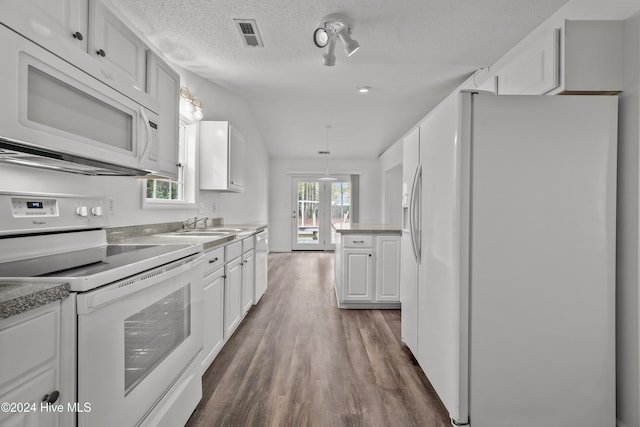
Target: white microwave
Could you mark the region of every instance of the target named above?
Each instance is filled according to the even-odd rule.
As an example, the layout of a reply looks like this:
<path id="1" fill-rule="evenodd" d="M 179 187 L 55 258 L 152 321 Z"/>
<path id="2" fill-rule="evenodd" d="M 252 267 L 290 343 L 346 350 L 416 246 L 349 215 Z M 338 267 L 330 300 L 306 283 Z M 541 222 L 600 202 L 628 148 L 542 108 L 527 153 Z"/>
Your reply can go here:
<path id="1" fill-rule="evenodd" d="M 0 161 L 93 175 L 144 175 L 158 170 L 158 115 L 62 59 L 0 24 L 0 55 L 3 59 L 3 65 L 0 69 L 0 92 L 4 101 L 0 104 Z"/>

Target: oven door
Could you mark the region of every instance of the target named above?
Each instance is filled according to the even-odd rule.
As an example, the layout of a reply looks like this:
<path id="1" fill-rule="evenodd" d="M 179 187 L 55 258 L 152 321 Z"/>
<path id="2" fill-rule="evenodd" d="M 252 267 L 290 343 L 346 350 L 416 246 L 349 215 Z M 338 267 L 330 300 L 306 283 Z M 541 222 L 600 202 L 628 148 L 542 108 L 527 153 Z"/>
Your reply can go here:
<path id="1" fill-rule="evenodd" d="M 132 169 L 157 170 L 157 131 L 158 115 L 72 65 L 0 24 L 0 55 L 6 63 L 0 69 L 0 91 L 3 95 L 3 101 L 0 106 L 0 137 L 9 141 L 21 143 L 25 146 L 81 158 L 91 159 Z"/>
<path id="2" fill-rule="evenodd" d="M 202 347 L 203 256 L 198 254 L 77 296 L 78 324 L 78 400 L 80 408 L 87 403 L 91 410 L 78 413 L 78 426 L 132 426 L 140 423 L 162 397 L 175 385 L 177 380 L 198 355 Z"/>

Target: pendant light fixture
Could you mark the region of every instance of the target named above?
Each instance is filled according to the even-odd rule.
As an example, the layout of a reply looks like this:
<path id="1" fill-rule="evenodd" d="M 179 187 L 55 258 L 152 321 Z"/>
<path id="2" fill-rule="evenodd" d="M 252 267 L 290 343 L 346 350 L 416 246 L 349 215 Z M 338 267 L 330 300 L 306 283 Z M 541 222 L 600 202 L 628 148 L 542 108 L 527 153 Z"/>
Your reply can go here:
<path id="1" fill-rule="evenodd" d="M 331 125 L 326 125 L 326 150 L 323 152 L 319 152 L 319 153 L 327 156 L 325 174 L 319 178 L 319 180 L 324 181 L 335 181 L 338 179 L 329 175 L 329 153 L 330 155 L 329 146 L 329 131 L 331 127 Z"/>

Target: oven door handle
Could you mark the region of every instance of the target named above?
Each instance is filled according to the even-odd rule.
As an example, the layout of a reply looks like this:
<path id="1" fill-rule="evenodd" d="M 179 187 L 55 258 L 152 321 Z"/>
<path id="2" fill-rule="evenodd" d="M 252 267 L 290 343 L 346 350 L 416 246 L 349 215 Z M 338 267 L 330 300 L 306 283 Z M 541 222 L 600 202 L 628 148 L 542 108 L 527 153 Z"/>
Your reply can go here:
<path id="1" fill-rule="evenodd" d="M 83 294 L 79 294 L 77 298 L 77 310 L 79 315 L 83 314 L 87 314 L 99 308 L 112 302 L 155 285 L 161 282 L 193 269 L 199 263 L 203 263 L 205 258 L 203 254 L 196 254 L 183 259 L 137 275 L 127 279 L 113 283 L 97 290 Z"/>

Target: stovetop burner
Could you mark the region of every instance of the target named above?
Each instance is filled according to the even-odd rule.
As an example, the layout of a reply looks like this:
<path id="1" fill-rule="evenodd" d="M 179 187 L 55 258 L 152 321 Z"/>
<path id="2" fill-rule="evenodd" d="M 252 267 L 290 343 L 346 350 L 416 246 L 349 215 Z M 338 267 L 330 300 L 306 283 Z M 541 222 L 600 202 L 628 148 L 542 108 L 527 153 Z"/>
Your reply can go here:
<path id="1" fill-rule="evenodd" d="M 0 277 L 80 277 L 93 275 L 155 257 L 189 247 L 189 245 L 108 245 L 100 247 L 93 248 L 8 262 L 0 264 Z"/>

